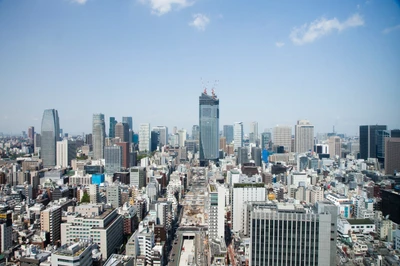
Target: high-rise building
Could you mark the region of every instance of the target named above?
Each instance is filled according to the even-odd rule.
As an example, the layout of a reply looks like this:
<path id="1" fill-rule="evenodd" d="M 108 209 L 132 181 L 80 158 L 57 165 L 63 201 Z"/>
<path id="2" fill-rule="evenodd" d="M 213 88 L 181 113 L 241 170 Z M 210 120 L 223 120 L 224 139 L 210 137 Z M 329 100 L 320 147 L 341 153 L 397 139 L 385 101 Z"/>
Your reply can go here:
<path id="1" fill-rule="evenodd" d="M 115 125 L 115 138 L 119 138 L 121 142 L 129 142 L 129 125 L 126 123 L 122 123 L 120 122 Z"/>
<path id="2" fill-rule="evenodd" d="M 159 144 L 159 132 L 155 131 L 151 131 L 151 152 L 156 151 Z"/>
<path id="3" fill-rule="evenodd" d="M 244 164 L 249 162 L 248 155 L 248 147 L 238 147 L 237 150 L 237 164 L 243 165 Z"/>
<path id="4" fill-rule="evenodd" d="M 250 123 L 249 141 L 250 143 L 257 144 L 258 140 L 258 122 L 254 121 Z"/>
<path id="5" fill-rule="evenodd" d="M 328 139 L 328 143 L 330 158 L 334 158 L 337 156 L 341 157 L 341 138 L 337 136 L 332 136 Z"/>
<path id="6" fill-rule="evenodd" d="M 223 128 L 223 136 L 227 138 L 226 139 L 227 144 L 231 144 L 234 139 L 234 129 L 233 125 L 224 125 Z"/>
<path id="7" fill-rule="evenodd" d="M 119 185 L 113 184 L 108 186 L 107 186 L 106 190 L 107 204 L 110 204 L 112 208 L 117 208 L 121 206 L 122 205 L 121 192 L 121 188 Z"/>
<path id="8" fill-rule="evenodd" d="M 122 150 L 122 167 L 125 168 L 129 168 L 130 166 L 130 156 L 129 143 L 127 142 L 118 142 L 120 143 L 116 143 L 116 145 L 121 146 Z"/>
<path id="9" fill-rule="evenodd" d="M 271 132 L 265 132 L 261 133 L 261 148 L 264 149 L 268 149 L 270 148 L 270 144 L 272 141 L 272 139 Z"/>
<path id="10" fill-rule="evenodd" d="M 295 152 L 298 153 L 305 153 L 313 150 L 314 144 L 314 126 L 307 120 L 298 120 L 297 124 L 295 126 Z"/>
<path id="11" fill-rule="evenodd" d="M 243 139 L 244 135 L 243 130 L 243 123 L 241 122 L 235 122 L 233 127 L 234 129 L 234 149 L 237 150 L 238 148 L 243 146 Z"/>
<path id="12" fill-rule="evenodd" d="M 226 137 L 222 137 L 224 136 L 220 137 L 220 144 L 219 144 L 221 151 L 222 149 L 225 153 L 226 151 Z"/>
<path id="13" fill-rule="evenodd" d="M 278 125 L 274 127 L 273 132 L 273 141 L 274 145 L 279 146 L 283 146 L 285 151 L 287 152 L 291 152 L 292 129 L 292 128 L 293 127 L 281 125 Z"/>
<path id="14" fill-rule="evenodd" d="M 105 127 L 104 114 L 99 113 L 101 114 L 93 114 L 93 130 L 92 134 L 93 152 L 93 157 L 95 160 L 104 158 L 105 135 Z"/>
<path id="15" fill-rule="evenodd" d="M 34 137 L 34 153 L 37 154 L 40 152 L 41 146 L 41 134 L 36 133 Z"/>
<path id="16" fill-rule="evenodd" d="M 376 141 L 376 131 L 379 130 L 387 130 L 387 126 L 385 125 L 362 125 L 359 129 L 359 133 L 360 153 L 360 158 L 365 160 L 369 158 L 377 158 L 376 153 L 377 148 Z"/>
<path id="17" fill-rule="evenodd" d="M 225 221 L 224 217 L 225 213 L 225 187 L 219 185 L 213 184 L 209 184 L 209 215 L 208 228 L 209 238 L 213 240 L 221 241 L 225 241 Z"/>
<path id="18" fill-rule="evenodd" d="M 151 137 L 150 124 L 148 123 L 141 123 L 139 129 L 139 151 L 142 152 L 150 152 L 151 150 Z"/>
<path id="19" fill-rule="evenodd" d="M 65 139 L 61 141 L 57 141 L 57 160 L 56 165 L 65 168 L 69 166 L 71 166 L 71 160 L 75 159 L 76 157 L 76 141 L 68 140 L 69 139 Z"/>
<path id="20" fill-rule="evenodd" d="M 92 139 L 93 139 L 93 135 L 91 134 L 86 134 L 85 137 L 85 144 L 90 145 L 92 145 L 93 144 Z"/>
<path id="21" fill-rule="evenodd" d="M 390 137 L 395 138 L 400 138 L 400 129 L 394 129 L 390 131 Z"/>
<path id="22" fill-rule="evenodd" d="M 250 265 L 326 265 L 336 265 L 336 241 L 337 229 L 335 225 L 337 221 L 337 209 L 333 204 L 323 203 L 319 205 L 314 213 L 307 212 L 303 206 L 287 203 L 273 203 L 253 207 L 250 220 L 251 227 L 250 231 L 250 251 Z"/>
<path id="23" fill-rule="evenodd" d="M 179 140 L 179 147 L 183 147 L 186 140 L 187 134 L 185 129 L 180 129 L 182 130 L 178 130 Z"/>
<path id="24" fill-rule="evenodd" d="M 261 166 L 261 148 L 257 147 L 253 147 L 252 146 L 251 151 L 252 161 L 253 159 L 256 166 Z"/>
<path id="25" fill-rule="evenodd" d="M 131 167 L 130 170 L 130 185 L 134 185 L 136 188 L 140 189 L 146 186 L 146 172 L 145 168 L 141 167 Z"/>
<path id="26" fill-rule="evenodd" d="M 192 140 L 196 140 L 198 141 L 199 139 L 200 129 L 198 125 L 193 125 L 192 130 Z"/>
<path id="27" fill-rule="evenodd" d="M 41 210 L 40 221 L 41 231 L 46 232 L 48 232 L 50 236 L 50 243 L 53 245 L 57 244 L 61 239 L 60 229 L 61 219 L 61 207 L 59 206 L 52 206 L 42 211 Z"/>
<path id="28" fill-rule="evenodd" d="M 31 125 L 28 129 L 28 138 L 33 141 L 34 137 L 34 132 L 35 134 L 34 130 L 34 127 L 32 126 Z"/>
<path id="29" fill-rule="evenodd" d="M 11 211 L 7 211 L 7 213 L 1 213 L 0 216 L 0 252 L 3 253 L 13 246 L 12 235 L 13 231 L 12 226 L 12 216 L 13 212 L 10 210 Z"/>
<path id="30" fill-rule="evenodd" d="M 129 130 L 133 131 L 133 122 L 132 117 L 122 117 L 122 123 L 127 123 L 128 125 L 128 132 Z"/>
<path id="31" fill-rule="evenodd" d="M 109 136 L 110 138 L 114 138 L 115 136 L 115 126 L 117 123 L 117 119 L 116 121 L 115 117 L 110 117 L 109 122 Z"/>
<path id="32" fill-rule="evenodd" d="M 214 160 L 218 160 L 219 156 L 219 100 L 215 94 L 209 95 L 204 91 L 199 98 L 199 118 L 200 136 L 199 140 L 200 152 L 200 164 L 205 165 L 207 161 Z"/>
<path id="33" fill-rule="evenodd" d="M 385 138 L 385 173 L 389 175 L 393 175 L 395 171 L 400 172 L 400 138 L 396 138 L 390 137 L 392 138 Z"/>
<path id="34" fill-rule="evenodd" d="M 59 139 L 59 121 L 58 114 L 57 110 L 53 109 L 48 109 L 44 111 L 42 120 L 41 129 L 41 156 L 43 163 L 43 167 L 54 167 L 56 164 L 56 143 Z"/>
<path id="35" fill-rule="evenodd" d="M 384 162 L 385 154 L 385 139 L 390 137 L 390 131 L 388 130 L 377 130 L 376 133 L 376 157 L 380 162 Z"/>
<path id="36" fill-rule="evenodd" d="M 115 146 L 106 146 L 104 149 L 105 168 L 105 172 L 108 174 L 113 174 L 117 172 L 121 171 L 122 161 L 122 147 L 117 145 L 113 145 Z"/>
<path id="37" fill-rule="evenodd" d="M 152 131 L 157 132 L 158 132 L 159 136 L 159 145 L 162 146 L 167 145 L 168 143 L 168 128 L 165 126 L 155 126 L 157 127 L 153 127 Z"/>

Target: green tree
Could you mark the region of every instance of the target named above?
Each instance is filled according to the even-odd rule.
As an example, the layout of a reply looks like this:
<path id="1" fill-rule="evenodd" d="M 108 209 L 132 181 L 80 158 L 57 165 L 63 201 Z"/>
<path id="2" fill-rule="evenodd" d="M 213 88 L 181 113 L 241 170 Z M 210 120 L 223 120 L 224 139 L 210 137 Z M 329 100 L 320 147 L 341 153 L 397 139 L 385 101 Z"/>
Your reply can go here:
<path id="1" fill-rule="evenodd" d="M 85 191 L 82 197 L 81 202 L 82 203 L 90 203 L 90 197 L 88 193 L 86 192 L 88 191 Z"/>

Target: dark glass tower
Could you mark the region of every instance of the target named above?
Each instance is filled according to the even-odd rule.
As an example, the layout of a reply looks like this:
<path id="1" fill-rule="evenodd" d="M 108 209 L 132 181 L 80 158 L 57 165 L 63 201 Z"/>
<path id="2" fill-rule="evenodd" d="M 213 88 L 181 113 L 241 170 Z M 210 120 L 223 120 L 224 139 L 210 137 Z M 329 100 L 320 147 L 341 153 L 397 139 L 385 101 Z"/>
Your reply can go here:
<path id="1" fill-rule="evenodd" d="M 122 117 L 122 121 L 123 123 L 127 123 L 129 126 L 129 130 L 133 130 L 133 122 L 132 117 Z"/>
<path id="2" fill-rule="evenodd" d="M 59 121 L 58 114 L 57 110 L 53 109 L 48 109 L 44 111 L 42 120 L 41 129 L 41 156 L 43 163 L 43 167 L 52 167 L 56 165 L 56 143 L 59 139 Z"/>
<path id="3" fill-rule="evenodd" d="M 223 136 L 226 137 L 226 142 L 227 144 L 231 144 L 234 138 L 234 129 L 233 125 L 224 125 L 223 128 Z"/>
<path id="4" fill-rule="evenodd" d="M 387 126 L 385 125 L 364 125 L 360 126 L 359 136 L 360 152 L 360 157 L 365 160 L 369 158 L 377 158 L 377 148 L 376 131 L 381 130 L 387 130 Z"/>
<path id="5" fill-rule="evenodd" d="M 111 138 L 115 138 L 115 126 L 117 123 L 117 119 L 116 121 L 115 117 L 110 117 L 109 122 L 109 137 Z"/>
<path id="6" fill-rule="evenodd" d="M 219 157 L 219 100 L 213 92 L 212 95 L 208 95 L 206 91 L 204 91 L 199 98 L 199 118 L 200 136 L 199 140 L 200 152 L 200 164 L 204 166 L 208 160 L 217 161 Z"/>

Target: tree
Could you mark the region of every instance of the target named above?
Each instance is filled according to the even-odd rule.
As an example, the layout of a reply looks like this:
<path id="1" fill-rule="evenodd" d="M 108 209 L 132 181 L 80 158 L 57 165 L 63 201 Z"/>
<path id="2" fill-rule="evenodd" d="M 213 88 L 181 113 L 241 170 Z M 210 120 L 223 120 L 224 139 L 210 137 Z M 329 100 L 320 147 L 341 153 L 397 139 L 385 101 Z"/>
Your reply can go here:
<path id="1" fill-rule="evenodd" d="M 81 202 L 82 203 L 90 203 L 90 197 L 88 193 L 86 192 L 88 191 L 85 191 L 82 197 Z"/>

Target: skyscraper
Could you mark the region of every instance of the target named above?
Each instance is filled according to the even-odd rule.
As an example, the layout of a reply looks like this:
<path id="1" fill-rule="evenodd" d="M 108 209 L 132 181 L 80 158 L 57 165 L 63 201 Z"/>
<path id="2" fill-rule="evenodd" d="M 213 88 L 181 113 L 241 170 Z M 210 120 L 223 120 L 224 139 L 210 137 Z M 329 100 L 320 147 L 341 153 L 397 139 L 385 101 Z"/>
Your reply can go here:
<path id="1" fill-rule="evenodd" d="M 314 144 L 314 126 L 310 124 L 311 123 L 307 120 L 298 120 L 297 124 L 295 127 L 295 152 L 298 153 L 303 153 L 308 152 L 313 150 Z"/>
<path id="2" fill-rule="evenodd" d="M 152 131 L 157 132 L 158 132 L 159 136 L 159 145 L 162 146 L 167 145 L 168 143 L 168 128 L 165 126 L 155 126 L 157 127 L 153 127 Z"/>
<path id="3" fill-rule="evenodd" d="M 115 136 L 115 126 L 117 123 L 117 119 L 116 121 L 115 117 L 110 117 L 109 122 L 109 136 L 110 138 L 114 138 Z"/>
<path id="4" fill-rule="evenodd" d="M 234 138 L 234 130 L 233 125 L 224 125 L 223 128 L 223 136 L 226 137 L 226 142 L 227 144 L 231 144 Z"/>
<path id="5" fill-rule="evenodd" d="M 184 146 L 186 139 L 187 136 L 186 129 L 180 129 L 182 130 L 178 130 L 179 140 L 179 146 L 182 147 Z"/>
<path id="6" fill-rule="evenodd" d="M 93 130 L 92 135 L 93 151 L 93 155 L 94 159 L 103 159 L 104 157 L 105 134 L 105 127 L 104 114 L 99 113 L 101 114 L 93 114 Z"/>
<path id="7" fill-rule="evenodd" d="M 233 127 L 234 129 L 234 149 L 237 150 L 238 148 L 243 146 L 243 135 L 244 137 L 243 128 L 243 123 L 241 122 L 235 122 Z"/>
<path id="8" fill-rule="evenodd" d="M 42 120 L 41 129 L 41 157 L 43 161 L 43 167 L 54 167 L 56 164 L 56 143 L 59 139 L 59 121 L 58 114 L 57 110 L 53 109 L 48 109 L 44 111 Z"/>
<path id="9" fill-rule="evenodd" d="M 377 157 L 379 161 L 383 163 L 385 158 L 385 139 L 391 137 L 390 135 L 390 131 L 388 130 L 377 130 L 376 133 L 376 157 Z"/>
<path id="10" fill-rule="evenodd" d="M 141 123 L 139 129 L 139 151 L 142 152 L 150 152 L 151 150 L 151 137 L 150 124 L 148 123 Z"/>
<path id="11" fill-rule="evenodd" d="M 65 139 L 61 141 L 57 141 L 57 161 L 56 165 L 65 168 L 71 165 L 71 160 L 76 158 L 76 141 L 68 140 L 69 139 Z"/>
<path id="12" fill-rule="evenodd" d="M 328 141 L 329 150 L 330 158 L 335 158 L 335 156 L 339 156 L 340 159 L 341 155 L 341 138 L 337 136 L 331 136 Z"/>
<path id="13" fill-rule="evenodd" d="M 31 125 L 28 129 L 28 137 L 32 142 L 34 138 L 34 132 L 35 134 L 34 129 L 34 127 L 32 126 Z"/>
<path id="14" fill-rule="evenodd" d="M 131 130 L 133 131 L 133 122 L 132 117 L 122 117 L 122 121 L 123 123 L 127 123 L 129 127 L 128 130 L 128 131 Z"/>
<path id="15" fill-rule="evenodd" d="M 104 149 L 105 168 L 105 172 L 108 174 L 113 174 L 117 172 L 121 171 L 122 161 L 122 147 L 118 145 L 113 145 L 115 146 L 106 146 Z"/>
<path id="16" fill-rule="evenodd" d="M 274 145 L 281 146 L 283 146 L 285 151 L 287 152 L 291 152 L 291 147 L 292 131 L 292 127 L 288 126 L 280 125 L 282 126 L 278 125 L 274 127 L 273 132 L 273 141 Z"/>
<path id="17" fill-rule="evenodd" d="M 258 122 L 254 121 L 250 123 L 249 140 L 250 143 L 257 144 L 258 138 Z"/>
<path id="18" fill-rule="evenodd" d="M 120 138 L 120 141 L 123 142 L 129 142 L 129 126 L 127 123 L 123 122 L 123 123 L 120 122 L 115 125 L 115 138 Z"/>
<path id="19" fill-rule="evenodd" d="M 393 175 L 395 171 L 400 172 L 400 138 L 396 138 L 390 137 L 392 138 L 385 138 L 385 173 L 389 175 Z"/>
<path id="20" fill-rule="evenodd" d="M 199 98 L 199 118 L 200 136 L 199 140 L 200 152 L 200 164 L 205 165 L 206 161 L 214 160 L 218 160 L 219 156 L 219 100 L 215 94 L 209 95 L 204 91 Z"/>
<path id="21" fill-rule="evenodd" d="M 199 138 L 200 129 L 198 125 L 193 125 L 192 130 L 192 140 L 197 140 L 198 142 Z"/>
<path id="22" fill-rule="evenodd" d="M 377 149 L 376 136 L 376 131 L 379 130 L 387 130 L 387 126 L 385 125 L 362 125 L 359 130 L 360 156 L 360 158 L 365 160 L 369 158 L 377 158 L 377 154 L 376 153 Z"/>
<path id="23" fill-rule="evenodd" d="M 272 141 L 271 132 L 264 132 L 262 133 L 261 134 L 261 148 L 264 149 L 269 149 L 270 147 L 270 142 Z"/>

